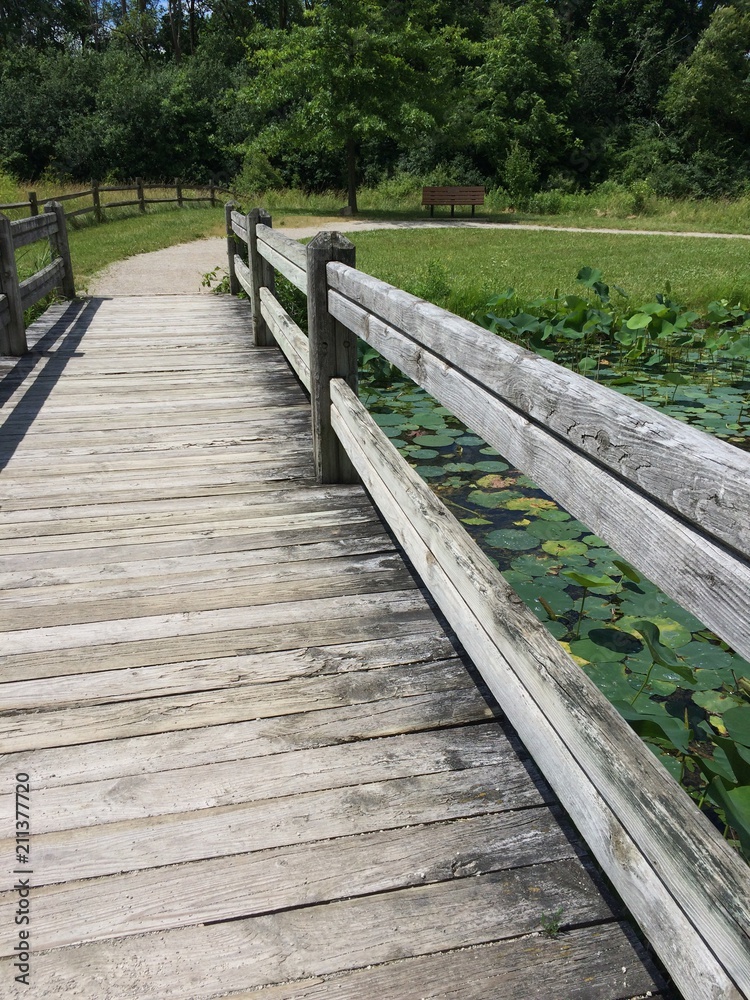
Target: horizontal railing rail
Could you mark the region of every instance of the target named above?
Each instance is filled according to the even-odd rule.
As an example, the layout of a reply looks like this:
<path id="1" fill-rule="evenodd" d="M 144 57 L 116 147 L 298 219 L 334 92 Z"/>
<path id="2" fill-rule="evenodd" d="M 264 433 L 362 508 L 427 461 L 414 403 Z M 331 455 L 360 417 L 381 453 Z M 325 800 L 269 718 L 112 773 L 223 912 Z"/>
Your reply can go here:
<path id="1" fill-rule="evenodd" d="M 75 287 L 67 235 L 66 217 L 62 205 L 54 201 L 45 204 L 43 213 L 24 219 L 12 221 L 0 213 L 0 355 L 22 356 L 28 351 L 23 313 L 54 290 L 59 289 L 66 298 L 75 298 Z M 52 261 L 24 280 L 19 280 L 16 259 L 18 249 L 44 239 L 49 240 Z"/>
<path id="2" fill-rule="evenodd" d="M 102 221 L 104 211 L 108 209 L 137 206 L 144 211 L 147 204 L 197 202 L 208 201 L 212 207 L 219 204 L 219 195 L 232 194 L 230 190 L 213 182 L 203 185 L 177 180 L 171 185 L 160 183 L 144 183 L 141 178 L 137 178 L 133 184 L 119 185 L 102 185 L 95 181 L 91 181 L 91 186 L 79 191 L 55 195 L 55 200 L 60 203 L 79 200 L 83 198 L 92 198 L 92 204 L 65 213 L 69 219 L 85 214 L 94 213 L 98 221 Z M 39 212 L 36 192 L 28 192 L 28 200 L 0 205 L 0 212 L 22 209 L 28 209 L 31 217 L 36 216 Z M 136 198 L 114 202 L 102 201 L 101 194 L 136 191 Z M 146 198 L 144 192 L 158 190 L 175 191 L 175 198 Z M 183 190 L 198 191 L 204 190 L 208 192 L 206 196 L 183 195 Z"/>
<path id="3" fill-rule="evenodd" d="M 271 218 L 257 209 L 246 216 L 227 206 L 227 234 L 232 292 L 244 288 L 250 299 L 256 345 L 277 343 L 311 395 L 316 469 L 322 482 L 362 480 L 501 705 L 687 1000 L 750 997 L 750 871 L 594 684 L 521 601 L 440 500 L 400 456 L 356 396 L 356 336 L 360 336 L 426 390 L 743 655 L 750 655 L 750 455 L 513 345 L 452 314 L 356 270 L 352 245 L 337 234 L 319 234 L 307 248 L 271 229 Z M 275 298 L 271 265 L 308 295 L 307 336 Z M 237 253 L 237 243 L 248 248 L 248 261 Z"/>

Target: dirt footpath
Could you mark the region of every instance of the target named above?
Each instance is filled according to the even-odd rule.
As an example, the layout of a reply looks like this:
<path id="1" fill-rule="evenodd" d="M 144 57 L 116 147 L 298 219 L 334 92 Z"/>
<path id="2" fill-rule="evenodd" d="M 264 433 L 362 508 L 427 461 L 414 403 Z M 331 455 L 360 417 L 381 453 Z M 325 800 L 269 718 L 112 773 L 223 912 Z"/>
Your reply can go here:
<path id="1" fill-rule="evenodd" d="M 87 294 L 97 296 L 136 295 L 162 295 L 210 293 L 210 289 L 201 284 L 204 275 L 219 267 L 219 278 L 225 273 L 227 267 L 226 242 L 225 238 L 213 238 L 174 246 L 150 253 L 138 255 L 113 264 L 93 276 L 87 283 Z M 377 229 L 446 228 L 488 228 L 522 230 L 544 230 L 566 232 L 582 232 L 624 235 L 663 235 L 704 238 L 750 239 L 749 235 L 690 232 L 651 231 L 647 230 L 589 229 L 570 227 L 540 226 L 524 224 L 491 223 L 466 220 L 438 221 L 380 222 L 332 218 L 326 227 L 347 233 Z M 324 225 L 306 228 L 279 228 L 294 239 L 314 236 Z"/>

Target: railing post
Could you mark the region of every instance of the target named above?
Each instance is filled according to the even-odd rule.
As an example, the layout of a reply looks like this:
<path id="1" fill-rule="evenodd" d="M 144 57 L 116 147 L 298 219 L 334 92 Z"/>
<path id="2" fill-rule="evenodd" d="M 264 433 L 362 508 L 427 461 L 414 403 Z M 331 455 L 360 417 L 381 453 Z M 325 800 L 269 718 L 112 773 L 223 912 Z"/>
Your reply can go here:
<path id="1" fill-rule="evenodd" d="M 251 298 L 251 307 L 254 335 L 254 345 L 261 347 L 275 344 L 273 337 L 261 313 L 260 288 L 265 286 L 274 293 L 275 283 L 273 267 L 258 253 L 256 228 L 259 223 L 272 228 L 272 219 L 269 213 L 263 209 L 255 208 L 245 216 L 245 223 L 248 235 L 248 264 L 251 272 L 253 292 Z"/>
<path id="2" fill-rule="evenodd" d="M 28 352 L 24 322 L 24 314 L 15 258 L 15 250 L 11 222 L 9 218 L 0 213 L 0 292 L 6 296 L 8 307 L 7 326 L 0 320 L 0 354 L 4 355 L 21 356 Z"/>
<path id="3" fill-rule="evenodd" d="M 101 223 L 103 220 L 99 188 L 99 182 L 96 180 L 91 180 L 91 186 L 94 212 L 97 223 Z"/>
<path id="4" fill-rule="evenodd" d="M 237 207 L 233 200 L 225 204 L 225 212 L 229 284 L 230 295 L 237 295 L 241 286 L 236 276 L 234 259 L 236 251 L 236 245 L 234 233 L 232 226 L 232 213 Z"/>
<path id="5" fill-rule="evenodd" d="M 175 184 L 176 196 L 179 208 L 183 208 L 183 192 L 182 187 L 180 183 L 179 178 L 175 178 Z"/>
<path id="6" fill-rule="evenodd" d="M 30 216 L 37 216 L 39 213 L 38 200 L 36 192 L 30 191 L 28 194 L 28 200 L 30 204 Z"/>
<path id="7" fill-rule="evenodd" d="M 63 295 L 67 298 L 72 299 L 76 296 L 73 272 L 68 240 L 66 219 L 63 207 L 59 202 L 51 201 L 44 204 L 45 212 L 54 213 L 56 217 L 57 227 L 57 233 L 50 235 L 50 243 L 52 248 L 62 260 L 64 269 L 61 286 Z"/>
<path id="8" fill-rule="evenodd" d="M 210 183 L 209 189 L 210 193 L 210 201 L 211 207 L 216 207 L 216 188 L 215 181 L 213 178 Z"/>
<path id="9" fill-rule="evenodd" d="M 137 177 L 136 180 L 137 194 L 139 209 L 143 214 L 146 210 L 143 180 L 141 177 Z"/>
<path id="10" fill-rule="evenodd" d="M 327 263 L 336 261 L 355 266 L 355 247 L 347 238 L 336 232 L 321 232 L 307 245 L 307 291 L 309 352 L 310 360 L 313 443 L 317 480 L 322 483 L 349 483 L 358 481 L 356 471 L 331 426 L 330 379 L 343 377 L 355 393 L 357 389 L 357 336 L 329 315 L 328 306 Z"/>

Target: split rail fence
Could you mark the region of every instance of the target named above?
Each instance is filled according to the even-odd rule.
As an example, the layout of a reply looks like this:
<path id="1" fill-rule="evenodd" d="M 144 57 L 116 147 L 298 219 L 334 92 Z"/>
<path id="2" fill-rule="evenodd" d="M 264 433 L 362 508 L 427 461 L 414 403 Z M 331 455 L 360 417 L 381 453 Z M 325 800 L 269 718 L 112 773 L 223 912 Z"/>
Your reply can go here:
<path id="1" fill-rule="evenodd" d="M 66 298 L 75 298 L 74 280 L 68 241 L 65 212 L 59 202 L 53 201 L 45 204 L 43 213 L 13 222 L 0 213 L 0 355 L 22 356 L 27 350 L 24 317 L 24 312 L 54 290 L 59 289 Z M 17 249 L 44 239 L 49 241 L 52 261 L 31 276 L 19 281 L 15 253 Z"/>
<path id="2" fill-rule="evenodd" d="M 357 337 L 362 338 L 440 402 L 641 571 L 747 658 L 750 652 L 750 455 L 512 344 L 467 321 L 355 269 L 355 247 L 338 233 L 321 233 L 306 247 L 273 230 L 271 216 L 259 208 L 242 215 L 231 202 L 226 208 L 230 286 L 233 294 L 244 288 L 251 302 L 256 347 L 277 343 L 311 396 L 316 469 L 321 482 L 347 482 L 359 476 L 500 704 L 687 1000 L 750 998 L 750 871 L 602 694 L 511 589 L 458 522 L 385 437 L 357 397 Z M 307 295 L 309 331 L 305 334 L 279 303 L 274 291 L 276 270 Z"/>
<path id="3" fill-rule="evenodd" d="M 141 212 L 145 212 L 147 205 L 175 203 L 181 208 L 185 203 L 207 201 L 213 207 L 219 204 L 219 195 L 233 193 L 213 182 L 206 186 L 184 183 L 177 179 L 173 185 L 143 183 L 143 178 L 136 178 L 133 184 L 126 185 L 102 185 L 97 181 L 91 181 L 91 187 L 81 191 L 54 196 L 58 204 L 91 197 L 92 205 L 77 208 L 66 213 L 67 219 L 93 213 L 98 222 L 104 221 L 105 210 L 129 206 L 138 206 Z M 28 193 L 26 201 L 4 204 L 0 205 L 0 211 L 28 209 L 30 217 L 39 215 L 38 195 L 32 191 Z M 103 201 L 102 195 L 125 192 L 136 192 L 136 198 L 117 201 Z M 175 197 L 147 197 L 147 191 L 175 191 Z M 184 192 L 206 190 L 208 194 L 190 195 Z"/>

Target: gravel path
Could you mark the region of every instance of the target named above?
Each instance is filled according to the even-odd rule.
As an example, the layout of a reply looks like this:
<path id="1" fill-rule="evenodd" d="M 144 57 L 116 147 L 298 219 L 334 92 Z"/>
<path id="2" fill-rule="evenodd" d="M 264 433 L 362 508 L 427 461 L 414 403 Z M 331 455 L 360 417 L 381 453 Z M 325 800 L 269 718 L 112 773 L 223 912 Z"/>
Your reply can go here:
<path id="1" fill-rule="evenodd" d="M 220 276 L 226 271 L 226 239 L 214 238 L 174 246 L 150 253 L 138 255 L 113 264 L 93 276 L 87 284 L 88 294 L 97 296 L 183 294 L 210 293 L 210 289 L 201 285 L 203 276 L 218 267 Z M 332 219 L 327 227 L 343 232 L 352 232 L 379 229 L 445 228 L 485 228 L 597 233 L 613 235 L 653 235 L 701 238 L 750 239 L 748 234 L 732 234 L 643 230 L 626 230 L 607 228 L 588 229 L 576 227 L 541 226 L 525 224 L 474 222 L 466 220 L 442 221 L 377 222 L 365 220 Z M 280 228 L 290 237 L 299 239 L 315 235 L 322 227 L 318 226 L 305 228 Z"/>

